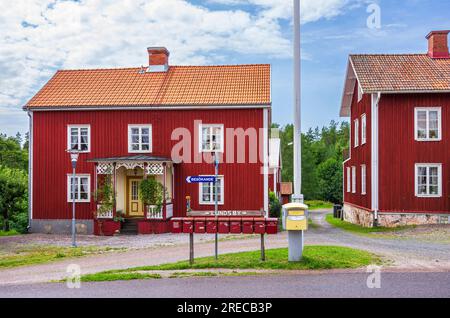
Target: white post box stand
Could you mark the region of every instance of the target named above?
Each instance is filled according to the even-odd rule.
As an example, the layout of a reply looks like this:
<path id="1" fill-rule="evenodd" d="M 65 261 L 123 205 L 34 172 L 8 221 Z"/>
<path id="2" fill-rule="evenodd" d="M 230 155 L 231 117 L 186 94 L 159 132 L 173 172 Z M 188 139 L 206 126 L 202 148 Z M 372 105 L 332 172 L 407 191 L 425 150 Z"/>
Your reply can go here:
<path id="1" fill-rule="evenodd" d="M 304 233 L 308 228 L 308 206 L 304 204 L 302 196 L 298 197 L 293 197 L 293 202 L 288 204 L 283 205 L 283 216 L 282 221 L 283 225 L 283 229 L 288 231 L 288 247 L 289 255 L 288 260 L 291 262 L 297 262 L 301 261 L 303 252 L 304 244 Z"/>

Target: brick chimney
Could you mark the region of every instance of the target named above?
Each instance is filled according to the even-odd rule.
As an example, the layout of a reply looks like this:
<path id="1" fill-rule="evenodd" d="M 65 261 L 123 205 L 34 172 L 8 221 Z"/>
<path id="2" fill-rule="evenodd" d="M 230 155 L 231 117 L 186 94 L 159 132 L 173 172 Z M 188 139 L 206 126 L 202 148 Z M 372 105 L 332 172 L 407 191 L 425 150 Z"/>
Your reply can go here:
<path id="1" fill-rule="evenodd" d="M 431 58 L 439 59 L 440 58 L 450 58 L 450 55 L 448 45 L 448 34 L 450 33 L 450 29 L 445 31 L 433 31 L 428 34 L 427 37 L 429 45 L 428 54 Z"/>
<path id="2" fill-rule="evenodd" d="M 149 47 L 147 49 L 149 57 L 149 67 L 147 71 L 148 72 L 165 72 L 168 70 L 169 64 L 169 57 L 170 53 L 169 52 L 165 47 Z"/>

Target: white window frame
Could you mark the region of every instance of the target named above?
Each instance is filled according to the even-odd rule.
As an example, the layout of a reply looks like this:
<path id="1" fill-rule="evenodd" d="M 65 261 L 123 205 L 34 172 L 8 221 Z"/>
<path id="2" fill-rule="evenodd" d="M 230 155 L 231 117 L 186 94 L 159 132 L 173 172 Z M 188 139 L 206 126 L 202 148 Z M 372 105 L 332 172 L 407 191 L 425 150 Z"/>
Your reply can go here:
<path id="1" fill-rule="evenodd" d="M 359 119 L 355 119 L 354 122 L 354 146 L 355 148 L 359 146 Z"/>
<path id="2" fill-rule="evenodd" d="M 367 140 L 367 118 L 366 114 L 363 114 L 361 117 L 361 145 L 362 145 L 366 144 Z"/>
<path id="3" fill-rule="evenodd" d="M 79 150 L 78 151 L 78 152 L 83 153 L 89 153 L 91 150 L 91 129 L 90 125 L 86 124 L 77 125 L 68 125 L 67 128 L 67 148 L 68 150 L 72 150 L 71 135 L 71 130 L 74 129 L 78 129 L 78 145 L 80 149 L 81 141 L 81 129 L 86 128 L 88 129 L 88 141 L 87 143 L 88 149 L 83 151 Z"/>
<path id="4" fill-rule="evenodd" d="M 367 193 L 367 169 L 365 164 L 361 165 L 361 193 L 362 195 L 366 195 Z"/>
<path id="5" fill-rule="evenodd" d="M 75 176 L 78 180 L 78 189 L 80 189 L 81 183 L 81 178 L 87 178 L 88 180 L 88 184 L 87 199 L 80 199 L 80 192 L 77 193 L 77 197 L 74 202 L 81 203 L 89 203 L 91 200 L 91 176 L 88 174 L 76 174 Z M 71 180 L 74 176 L 71 174 L 67 174 L 67 202 L 69 203 L 73 202 L 72 198 L 71 197 Z"/>
<path id="6" fill-rule="evenodd" d="M 415 109 L 414 120 L 414 126 L 415 131 L 414 133 L 416 142 L 417 141 L 424 142 L 437 141 L 437 142 L 442 140 L 442 124 L 441 107 L 416 107 Z M 429 113 L 432 111 L 437 111 L 438 115 L 438 137 L 436 138 L 430 138 L 429 136 L 430 130 L 429 126 L 430 122 L 429 117 Z M 427 137 L 423 138 L 419 138 L 418 133 L 418 113 L 420 112 L 426 112 L 426 133 Z"/>
<path id="7" fill-rule="evenodd" d="M 352 166 L 352 193 L 355 194 L 357 190 L 356 183 L 356 167 L 354 166 Z"/>
<path id="8" fill-rule="evenodd" d="M 205 124 L 201 123 L 200 125 L 199 123 L 199 152 L 204 152 L 208 153 L 217 152 L 221 153 L 224 152 L 224 125 L 222 124 Z M 203 149 L 203 128 L 210 128 L 212 134 L 212 129 L 215 128 L 220 128 L 221 134 L 221 136 L 220 149 L 214 149 L 216 150 L 210 149 Z"/>
<path id="9" fill-rule="evenodd" d="M 152 143 L 153 139 L 152 134 L 152 125 L 150 124 L 129 124 L 128 127 L 128 152 L 131 153 L 152 153 Z M 133 150 L 132 147 L 132 135 L 131 131 L 135 128 L 139 129 L 139 150 Z M 149 149 L 147 150 L 142 150 L 142 144 L 143 146 L 142 139 L 142 129 L 143 129 L 145 128 L 149 129 Z"/>
<path id="10" fill-rule="evenodd" d="M 415 165 L 415 174 L 414 172 L 415 180 L 415 196 L 421 198 L 438 198 L 442 197 L 442 164 L 440 163 L 418 163 L 416 164 Z M 427 189 L 427 194 L 419 194 L 418 172 L 419 168 L 423 168 L 422 167 L 427 169 L 427 181 L 426 185 Z M 438 194 L 429 194 L 430 186 L 430 177 L 429 172 L 430 168 L 438 168 Z"/>
<path id="11" fill-rule="evenodd" d="M 199 204 L 202 205 L 215 205 L 215 201 L 204 201 L 203 198 L 203 183 L 199 183 Z M 219 174 L 218 179 L 222 180 L 221 181 L 221 186 L 220 193 L 221 199 L 222 200 L 218 201 L 218 205 L 223 205 L 224 203 L 224 176 Z M 208 183 L 211 185 L 212 183 L 212 190 L 211 194 L 213 194 L 214 189 L 214 185 L 215 186 L 213 182 Z M 213 200 L 213 195 L 211 195 L 211 200 Z"/>
<path id="12" fill-rule="evenodd" d="M 350 193 L 351 191 L 351 168 L 349 167 L 347 167 L 347 192 Z"/>

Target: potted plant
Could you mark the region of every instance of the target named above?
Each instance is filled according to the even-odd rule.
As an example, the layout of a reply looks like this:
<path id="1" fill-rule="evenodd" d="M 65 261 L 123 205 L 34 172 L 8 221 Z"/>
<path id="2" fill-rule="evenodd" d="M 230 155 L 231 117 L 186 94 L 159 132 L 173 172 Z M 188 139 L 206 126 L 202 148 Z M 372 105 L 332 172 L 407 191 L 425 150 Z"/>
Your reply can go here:
<path id="1" fill-rule="evenodd" d="M 95 199 L 98 203 L 97 206 L 97 211 L 94 212 L 94 219 L 96 220 L 98 228 L 98 235 L 114 235 L 120 228 L 120 221 L 123 220 L 122 214 L 117 213 L 120 211 L 116 211 L 116 216 L 112 216 L 115 202 L 115 198 L 114 191 L 112 184 L 111 176 L 107 175 L 104 180 L 102 185 L 98 188 L 94 194 Z"/>
<path id="2" fill-rule="evenodd" d="M 140 183 L 139 194 L 147 212 L 147 216 L 150 211 L 157 212 L 161 211 L 164 199 L 165 191 L 163 185 L 154 178 L 147 178 Z"/>
<path id="3" fill-rule="evenodd" d="M 124 216 L 124 212 L 122 210 L 118 210 L 117 209 L 116 214 L 114 217 L 114 221 L 117 222 L 124 222 L 125 220 Z"/>

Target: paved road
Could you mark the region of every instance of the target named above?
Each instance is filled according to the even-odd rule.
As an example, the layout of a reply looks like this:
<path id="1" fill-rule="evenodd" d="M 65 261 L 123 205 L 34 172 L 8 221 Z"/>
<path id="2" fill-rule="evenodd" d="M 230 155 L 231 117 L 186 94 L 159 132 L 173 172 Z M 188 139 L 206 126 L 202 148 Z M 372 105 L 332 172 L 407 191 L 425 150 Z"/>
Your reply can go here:
<path id="1" fill-rule="evenodd" d="M 396 271 L 450 271 L 450 250 L 448 244 L 424 242 L 408 239 L 388 239 L 359 236 L 331 227 L 324 220 L 324 215 L 330 211 L 312 212 L 314 220 L 322 227 L 308 231 L 305 239 L 306 245 L 332 245 L 347 246 L 367 250 L 384 256 L 392 261 Z M 187 236 L 176 234 L 177 240 L 170 245 L 154 246 L 150 248 L 132 250 L 121 253 L 111 253 L 55 262 L 44 264 L 0 270 L 0 286 L 22 284 L 39 283 L 62 279 L 67 276 L 66 271 L 68 265 L 74 263 L 80 265 L 83 274 L 113 269 L 119 269 L 147 265 L 155 265 L 188 259 Z M 243 239 L 220 242 L 219 248 L 220 253 L 225 253 L 254 250 L 259 249 L 260 245 L 259 239 Z M 285 232 L 280 234 L 268 236 L 266 243 L 267 248 L 287 247 L 287 237 Z M 209 256 L 213 255 L 214 243 L 198 242 L 195 248 L 195 257 Z M 155 240 L 156 236 L 140 236 L 138 240 Z M 172 237 L 171 233 L 165 236 Z"/>
<path id="2" fill-rule="evenodd" d="M 164 279 L 114 282 L 88 283 L 82 283 L 81 289 L 68 289 L 65 284 L 48 283 L 44 284 L 6 286 L 0 287 L 0 298 L 17 297 L 54 297 L 58 298 L 75 297 L 88 298 L 92 297 L 107 298 L 115 297 L 126 298 L 146 297 L 161 298 L 191 298 L 199 298 L 203 297 L 214 298 L 256 298 L 261 297 L 278 298 L 282 297 L 293 298 L 318 297 L 324 298 L 331 297 L 357 297 L 372 298 L 385 297 L 394 298 L 413 297 L 446 298 L 450 297 L 450 273 L 381 273 L 381 289 L 368 289 L 367 284 L 368 273 L 355 273 L 309 274 L 273 276 L 259 276 L 198 278 Z"/>

